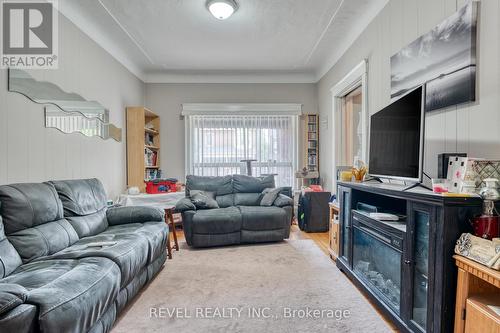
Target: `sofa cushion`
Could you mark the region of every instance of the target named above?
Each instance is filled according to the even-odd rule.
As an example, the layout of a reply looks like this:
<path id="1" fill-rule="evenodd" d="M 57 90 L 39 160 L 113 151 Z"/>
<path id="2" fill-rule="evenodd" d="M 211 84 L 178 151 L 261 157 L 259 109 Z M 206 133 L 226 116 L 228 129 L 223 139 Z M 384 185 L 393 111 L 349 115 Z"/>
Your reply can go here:
<path id="1" fill-rule="evenodd" d="M 261 198 L 260 203 L 261 206 L 272 206 L 274 202 L 280 193 L 281 189 L 279 188 L 268 188 L 264 190 L 263 189 Z"/>
<path id="2" fill-rule="evenodd" d="M 106 230 L 108 226 L 107 215 L 107 209 L 105 208 L 98 212 L 84 216 L 72 216 L 65 218 L 72 226 L 80 238 L 96 235 Z"/>
<path id="3" fill-rule="evenodd" d="M 232 176 L 216 177 L 197 176 L 191 175 L 186 176 L 186 194 L 188 197 L 191 190 L 200 190 L 205 191 L 214 192 L 216 196 L 224 195 L 233 193 Z"/>
<path id="4" fill-rule="evenodd" d="M 215 194 L 214 192 L 210 192 L 197 190 L 191 190 L 190 193 L 190 197 L 192 202 L 198 210 L 199 209 L 210 209 L 219 208 L 219 206 L 216 200 L 215 199 Z"/>
<path id="5" fill-rule="evenodd" d="M 105 230 L 108 226 L 106 215 L 107 203 L 106 194 L 102 184 L 98 179 L 83 179 L 79 180 L 50 181 L 55 188 L 62 202 L 64 210 L 64 215 L 74 228 L 80 238 L 95 235 Z"/>
<path id="6" fill-rule="evenodd" d="M 123 287 L 127 285 L 141 269 L 147 265 L 149 252 L 148 251 L 149 246 L 148 241 L 145 237 L 139 234 L 106 234 L 102 233 L 98 235 L 83 238 L 70 247 L 51 256 L 41 258 L 42 260 L 53 259 L 78 259 L 90 257 L 102 257 L 110 259 L 116 263 L 120 269 L 121 273 L 121 286 Z"/>
<path id="7" fill-rule="evenodd" d="M 0 215 L 0 279 L 10 274 L 18 267 L 22 264 L 22 260 L 18 253 L 6 237 L 4 233 L 4 227 L 2 222 L 2 218 Z"/>
<path id="8" fill-rule="evenodd" d="M 293 206 L 293 200 L 292 198 L 280 193 L 275 200 L 273 204 L 275 206 L 280 207 Z"/>
<path id="9" fill-rule="evenodd" d="M 261 194 L 259 193 L 235 193 L 234 196 L 234 205 L 237 206 L 258 206 L 260 202 L 261 198 Z"/>
<path id="10" fill-rule="evenodd" d="M 29 304 L 21 304 L 14 308 L 10 311 L 0 316 L 0 332 L 5 332 L 28 333 L 37 332 L 38 322 L 36 317 L 37 315 L 37 307 L 33 305 Z"/>
<path id="11" fill-rule="evenodd" d="M 148 257 L 147 264 L 149 264 L 155 260 L 166 248 L 168 235 L 168 227 L 165 223 L 151 222 L 147 222 L 145 223 L 134 223 L 112 226 L 107 229 L 107 230 L 101 234 L 133 234 L 140 235 L 147 239 L 148 243 Z"/>
<path id="12" fill-rule="evenodd" d="M 49 184 L 33 183 L 27 183 L 25 184 L 16 184 L 0 186 L 0 215 L 2 215 L 5 228 L 5 232 L 7 236 L 15 232 L 50 222 L 59 220 L 63 218 L 63 208 L 56 191 L 53 186 Z"/>
<path id="13" fill-rule="evenodd" d="M 117 225 L 135 223 L 153 222 L 157 222 L 161 223 L 164 222 L 164 211 L 156 208 L 141 206 L 120 206 L 122 207 L 111 208 L 106 211 L 108 223 L 110 225 Z"/>
<path id="14" fill-rule="evenodd" d="M 229 207 L 234 206 L 234 194 L 224 194 L 226 195 L 222 195 L 216 196 L 216 200 L 220 208 L 225 208 Z"/>
<path id="15" fill-rule="evenodd" d="M 28 289 L 27 302 L 38 306 L 38 319 L 41 332 L 87 332 L 114 303 L 119 291 L 120 273 L 118 266 L 108 259 L 95 257 L 76 260 L 53 260 L 35 261 L 21 266 L 10 276 L 0 281 L 0 283 L 13 283 L 18 284 Z"/>
<path id="16" fill-rule="evenodd" d="M 0 186 L 0 210 L 5 228 L 5 234 L 24 262 L 28 262 L 39 257 L 55 253 L 75 243 L 79 238 L 73 227 L 63 217 L 63 208 L 55 189 L 51 184 L 17 184 Z"/>
<path id="17" fill-rule="evenodd" d="M 287 216 L 285 210 L 279 207 L 249 206 L 240 206 L 239 209 L 241 211 L 242 219 L 242 229 L 247 230 L 252 230 L 256 231 L 269 230 L 280 229 L 288 227 Z"/>
<path id="18" fill-rule="evenodd" d="M 233 189 L 234 193 L 261 193 L 264 189 L 269 188 L 275 188 L 274 176 L 272 175 L 267 176 L 263 177 L 254 177 L 243 175 L 233 175 Z"/>
<path id="19" fill-rule="evenodd" d="M 241 230 L 241 214 L 238 208 L 234 207 L 229 207 L 227 208 L 223 208 L 197 211 L 193 218 L 192 225 L 193 233 L 200 234 L 220 234 L 229 233 Z"/>
<path id="20" fill-rule="evenodd" d="M 23 287 L 17 284 L 1 283 L 0 286 L 0 315 L 5 313 L 16 307 L 21 304 L 23 304 L 26 300 L 28 291 Z"/>
<path id="21" fill-rule="evenodd" d="M 188 197 L 184 197 L 177 202 L 175 206 L 175 211 L 178 212 L 183 212 L 192 210 L 196 210 L 196 207 Z"/>
<path id="22" fill-rule="evenodd" d="M 100 211 L 107 206 L 107 197 L 102 183 L 97 179 L 81 179 L 75 180 L 52 181 L 49 183 L 53 184 L 63 204 L 65 216 L 83 216 L 95 213 Z"/>
<path id="23" fill-rule="evenodd" d="M 12 234 L 8 237 L 10 241 L 20 254 L 24 262 L 28 262 L 40 257 L 56 253 L 75 243 L 79 238 L 77 234 L 69 222 L 63 219 L 26 229 Z"/>

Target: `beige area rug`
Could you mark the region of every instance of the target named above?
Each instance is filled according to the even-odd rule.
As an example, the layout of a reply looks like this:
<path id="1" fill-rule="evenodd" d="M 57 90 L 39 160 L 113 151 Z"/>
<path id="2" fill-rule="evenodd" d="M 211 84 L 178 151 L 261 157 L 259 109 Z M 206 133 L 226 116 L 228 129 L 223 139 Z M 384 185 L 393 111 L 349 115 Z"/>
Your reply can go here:
<path id="1" fill-rule="evenodd" d="M 336 267 L 332 261 L 310 240 L 292 240 L 279 243 L 192 250 L 183 242 L 180 252 L 174 252 L 174 260 L 167 260 L 165 267 L 151 283 L 137 296 L 135 300 L 122 314 L 112 333 L 131 332 L 295 332 L 390 332 L 389 327 L 360 293 Z"/>

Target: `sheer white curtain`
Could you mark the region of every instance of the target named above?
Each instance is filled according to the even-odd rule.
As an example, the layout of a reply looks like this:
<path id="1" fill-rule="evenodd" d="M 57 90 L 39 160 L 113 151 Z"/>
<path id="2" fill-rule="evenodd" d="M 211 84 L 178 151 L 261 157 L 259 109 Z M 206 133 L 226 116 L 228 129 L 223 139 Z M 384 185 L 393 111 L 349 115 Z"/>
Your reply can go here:
<path id="1" fill-rule="evenodd" d="M 252 165 L 252 175 L 257 176 L 274 174 L 277 186 L 293 186 L 294 180 L 295 161 L 297 156 L 295 139 L 297 122 L 297 116 L 281 115 L 191 115 L 185 120 L 189 122 L 187 138 L 189 142 L 188 172 L 195 175 L 212 176 L 221 176 L 231 174 L 246 174 L 246 165 L 240 160 L 251 159 L 257 160 Z"/>

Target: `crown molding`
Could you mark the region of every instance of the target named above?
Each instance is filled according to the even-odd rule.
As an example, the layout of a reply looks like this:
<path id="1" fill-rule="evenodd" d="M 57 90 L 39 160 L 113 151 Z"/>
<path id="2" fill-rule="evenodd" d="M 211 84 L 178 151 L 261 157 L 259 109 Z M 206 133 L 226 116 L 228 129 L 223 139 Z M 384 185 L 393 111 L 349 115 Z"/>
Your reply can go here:
<path id="1" fill-rule="evenodd" d="M 127 56 L 127 52 L 108 36 L 102 33 L 99 28 L 99 25 L 94 22 L 91 17 L 82 14 L 75 2 L 69 2 L 62 1 L 58 7 L 59 12 L 98 45 L 102 48 L 134 75 L 142 81 L 145 82 L 145 73 L 135 61 L 131 57 Z M 103 8 L 109 17 L 110 12 L 104 7 Z M 98 4 L 102 4 L 99 0 Z M 110 19 L 115 20 L 111 16 Z"/>
<path id="2" fill-rule="evenodd" d="M 349 49 L 360 36 L 368 26 L 389 2 L 389 0 L 384 0 L 378 3 L 374 2 L 374 4 L 372 8 L 366 10 L 364 16 L 360 17 L 358 23 L 355 27 L 345 39 L 344 37 L 344 42 L 334 48 L 332 48 L 332 52 L 329 58 L 321 65 L 316 73 L 315 78 L 315 82 L 319 82 L 334 66 Z"/>
<path id="3" fill-rule="evenodd" d="M 267 72 L 263 71 L 234 72 L 224 71 L 212 71 L 208 72 L 204 71 L 179 71 L 173 72 L 163 71 L 165 72 L 147 73 L 145 76 L 145 83 L 315 83 L 315 77 L 313 72 L 306 73 L 282 72 L 277 73 L 272 71 Z"/>

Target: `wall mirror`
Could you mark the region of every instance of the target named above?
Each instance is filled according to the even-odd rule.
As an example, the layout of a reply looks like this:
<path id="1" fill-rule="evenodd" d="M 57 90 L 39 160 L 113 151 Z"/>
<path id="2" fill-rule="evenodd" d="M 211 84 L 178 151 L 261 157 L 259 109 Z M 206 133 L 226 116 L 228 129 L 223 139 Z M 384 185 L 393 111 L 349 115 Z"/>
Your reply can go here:
<path id="1" fill-rule="evenodd" d="M 96 101 L 88 101 L 78 94 L 65 92 L 55 84 L 44 81 L 39 81 L 32 77 L 28 72 L 18 69 L 9 69 L 8 90 L 22 94 L 31 100 L 36 103 L 45 105 L 45 127 L 50 128 L 55 128 L 64 133 L 73 133 L 77 132 L 89 137 L 96 136 L 106 139 L 112 138 L 120 143 L 122 139 L 122 129 L 117 127 L 109 122 L 109 111 Z"/>

